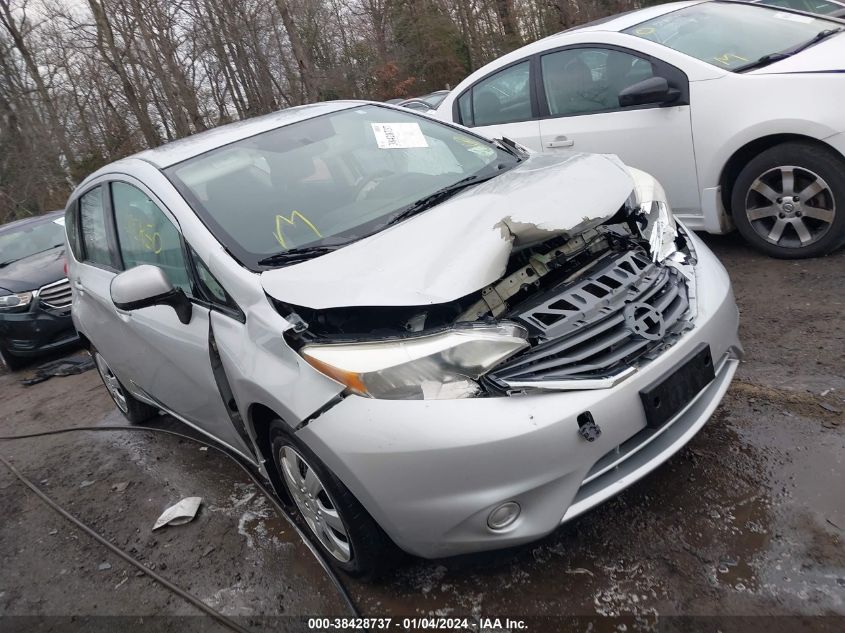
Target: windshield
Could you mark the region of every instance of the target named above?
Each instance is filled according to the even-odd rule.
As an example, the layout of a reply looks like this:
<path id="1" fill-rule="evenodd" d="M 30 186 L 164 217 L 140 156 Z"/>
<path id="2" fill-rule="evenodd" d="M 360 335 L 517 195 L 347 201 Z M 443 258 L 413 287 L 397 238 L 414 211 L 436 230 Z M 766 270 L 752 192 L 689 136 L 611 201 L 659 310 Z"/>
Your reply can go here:
<path id="1" fill-rule="evenodd" d="M 378 231 L 413 204 L 446 187 L 471 177 L 480 180 L 515 165 L 520 159 L 491 142 L 430 119 L 394 109 L 371 105 L 364 105 L 302 121 L 229 144 L 169 168 L 167 174 L 219 240 L 242 263 L 255 270 L 261 269 L 260 261 L 273 254 L 315 246 L 339 246 Z"/>
<path id="2" fill-rule="evenodd" d="M 740 68 L 764 57 L 794 48 L 812 39 L 822 31 L 842 26 L 838 23 L 827 20 L 778 10 L 759 5 L 726 3 L 705 3 L 684 8 L 641 23 L 623 31 L 629 34 L 656 42 L 716 66 L 730 70 Z"/>
<path id="3" fill-rule="evenodd" d="M 53 248 L 64 245 L 64 218 L 58 218 L 49 221 L 27 224 L 18 228 L 4 230 L 0 226 L 0 265 L 4 265 Z"/>

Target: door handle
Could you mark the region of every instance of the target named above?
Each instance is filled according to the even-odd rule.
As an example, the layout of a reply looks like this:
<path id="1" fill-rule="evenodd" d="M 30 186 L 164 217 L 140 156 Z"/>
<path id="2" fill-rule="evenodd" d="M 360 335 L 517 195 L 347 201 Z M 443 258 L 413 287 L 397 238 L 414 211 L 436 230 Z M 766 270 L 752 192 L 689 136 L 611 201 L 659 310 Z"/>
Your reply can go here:
<path id="1" fill-rule="evenodd" d="M 552 141 L 547 142 L 546 145 L 547 148 L 561 148 L 570 147 L 574 146 L 575 141 L 567 138 L 566 136 L 558 136 Z"/>

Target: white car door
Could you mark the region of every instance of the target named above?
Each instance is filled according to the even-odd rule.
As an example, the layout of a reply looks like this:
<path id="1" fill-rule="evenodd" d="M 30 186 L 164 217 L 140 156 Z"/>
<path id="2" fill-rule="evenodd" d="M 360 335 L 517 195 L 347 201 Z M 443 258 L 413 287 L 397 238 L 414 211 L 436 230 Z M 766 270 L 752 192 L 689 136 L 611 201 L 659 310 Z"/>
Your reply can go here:
<path id="1" fill-rule="evenodd" d="M 544 152 L 576 151 L 617 154 L 627 165 L 649 172 L 663 184 L 673 208 L 681 215 L 700 213 L 701 204 L 693 145 L 687 78 L 681 71 L 663 62 L 611 46 L 577 45 L 540 55 L 538 67 L 538 91 L 541 145 Z M 673 105 L 661 106 L 657 104 L 620 107 L 618 96 L 621 90 L 652 77 L 664 77 L 679 96 Z"/>
<path id="2" fill-rule="evenodd" d="M 531 63 L 527 59 L 507 67 L 481 80 L 459 96 L 455 106 L 459 112 L 458 120 L 475 131 L 490 138 L 507 137 L 535 151 L 541 151 L 539 123 L 534 115 L 535 109 L 532 104 L 532 82 Z"/>

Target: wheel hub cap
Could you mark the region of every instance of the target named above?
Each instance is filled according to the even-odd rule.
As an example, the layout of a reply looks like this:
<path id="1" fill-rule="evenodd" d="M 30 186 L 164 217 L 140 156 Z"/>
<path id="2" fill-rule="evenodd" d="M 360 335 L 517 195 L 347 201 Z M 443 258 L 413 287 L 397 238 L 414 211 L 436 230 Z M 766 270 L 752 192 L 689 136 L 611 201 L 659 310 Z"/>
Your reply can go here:
<path id="1" fill-rule="evenodd" d="M 828 232 L 834 220 L 836 209 L 832 191 L 826 182 L 817 174 L 805 168 L 794 166 L 782 166 L 767 171 L 753 182 L 746 195 L 746 215 L 754 231 L 768 242 L 786 248 L 806 247 L 818 241 Z"/>
<path id="2" fill-rule="evenodd" d="M 346 527 L 340 517 L 336 505 L 317 474 L 300 453 L 290 446 L 285 446 L 281 449 L 279 461 L 282 467 L 282 473 L 289 491 L 309 528 L 324 547 L 340 562 L 349 562 L 352 557 L 351 545 Z"/>
<path id="3" fill-rule="evenodd" d="M 95 363 L 106 387 L 118 408 L 126 414 L 128 411 L 127 400 L 122 387 L 119 381 L 114 375 L 101 355 L 95 353 Z"/>

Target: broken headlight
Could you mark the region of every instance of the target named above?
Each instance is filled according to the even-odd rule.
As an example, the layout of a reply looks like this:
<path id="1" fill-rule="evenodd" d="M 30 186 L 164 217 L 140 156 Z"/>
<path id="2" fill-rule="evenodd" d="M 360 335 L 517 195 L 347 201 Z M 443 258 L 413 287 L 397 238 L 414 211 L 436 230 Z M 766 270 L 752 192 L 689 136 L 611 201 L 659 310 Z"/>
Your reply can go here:
<path id="1" fill-rule="evenodd" d="M 445 399 L 471 397 L 480 391 L 476 380 L 503 360 L 528 346 L 527 331 L 521 326 L 511 323 L 501 323 L 494 325 L 461 325 L 434 333 L 407 338 L 368 342 L 309 344 L 301 348 L 301 353 L 307 362 L 324 374 L 345 385 L 350 392 L 363 396 L 382 399 Z"/>

